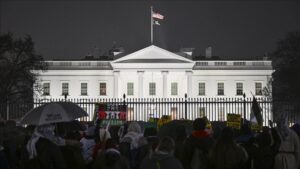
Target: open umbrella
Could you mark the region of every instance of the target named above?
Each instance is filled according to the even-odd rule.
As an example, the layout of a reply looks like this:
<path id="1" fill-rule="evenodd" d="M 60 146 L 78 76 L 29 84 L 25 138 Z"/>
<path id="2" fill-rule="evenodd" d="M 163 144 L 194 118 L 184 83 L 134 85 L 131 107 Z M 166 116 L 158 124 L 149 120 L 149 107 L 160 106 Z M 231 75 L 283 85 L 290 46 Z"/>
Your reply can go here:
<path id="1" fill-rule="evenodd" d="M 20 122 L 23 124 L 40 125 L 52 123 L 64 122 L 71 121 L 78 118 L 85 116 L 89 116 L 88 115 L 82 108 L 75 104 L 70 102 L 53 102 L 51 103 L 47 103 L 39 107 L 33 109 L 26 113 L 22 118 Z"/>

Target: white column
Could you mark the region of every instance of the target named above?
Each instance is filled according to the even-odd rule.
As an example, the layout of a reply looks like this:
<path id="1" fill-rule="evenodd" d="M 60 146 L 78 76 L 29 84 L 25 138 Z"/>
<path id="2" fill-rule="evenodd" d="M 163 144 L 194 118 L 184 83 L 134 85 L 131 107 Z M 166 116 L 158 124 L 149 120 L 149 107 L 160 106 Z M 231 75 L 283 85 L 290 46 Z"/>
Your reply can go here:
<path id="1" fill-rule="evenodd" d="M 191 97 L 192 95 L 192 76 L 193 72 L 191 71 L 186 71 L 187 79 L 187 90 L 186 94 L 187 92 L 187 97 Z"/>
<path id="2" fill-rule="evenodd" d="M 167 85 L 167 79 L 168 71 L 163 71 L 161 72 L 163 76 L 163 98 L 166 98 L 167 96 L 167 92 L 168 94 L 167 90 L 168 92 Z"/>
<path id="3" fill-rule="evenodd" d="M 143 94 L 143 77 L 144 71 L 137 71 L 138 75 L 138 96 L 139 98 L 143 98 L 144 97 Z"/>
<path id="4" fill-rule="evenodd" d="M 118 79 L 119 81 L 119 73 L 121 72 L 117 71 L 115 71 L 113 72 L 114 76 L 114 93 L 113 91 L 114 95 L 114 98 L 118 98 L 119 91 L 118 90 L 119 86 L 118 82 L 119 83 Z"/>

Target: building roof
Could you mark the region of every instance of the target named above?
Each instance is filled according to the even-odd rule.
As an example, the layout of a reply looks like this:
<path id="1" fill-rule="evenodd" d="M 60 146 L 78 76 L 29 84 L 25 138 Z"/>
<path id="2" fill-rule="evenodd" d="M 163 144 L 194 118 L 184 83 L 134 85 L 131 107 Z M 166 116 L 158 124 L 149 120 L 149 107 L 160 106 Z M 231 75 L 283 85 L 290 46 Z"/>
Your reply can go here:
<path id="1" fill-rule="evenodd" d="M 128 55 L 122 57 L 113 61 L 112 63 L 192 63 L 193 61 L 189 59 L 166 50 L 153 45 L 150 46 L 145 48 L 144 48 Z"/>
<path id="2" fill-rule="evenodd" d="M 73 60 L 73 61 L 68 60 L 70 61 L 46 61 L 46 62 L 48 65 L 48 70 L 111 70 L 113 69 L 109 61 L 84 61 L 82 60 L 78 61 Z"/>

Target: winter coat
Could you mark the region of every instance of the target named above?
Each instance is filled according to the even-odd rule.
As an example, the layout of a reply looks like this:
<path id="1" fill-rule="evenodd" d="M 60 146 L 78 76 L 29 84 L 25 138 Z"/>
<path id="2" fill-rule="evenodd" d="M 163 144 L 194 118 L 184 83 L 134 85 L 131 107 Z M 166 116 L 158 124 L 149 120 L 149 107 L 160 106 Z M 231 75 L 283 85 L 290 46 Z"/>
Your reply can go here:
<path id="1" fill-rule="evenodd" d="M 37 155 L 38 156 L 33 159 L 29 160 L 28 156 L 29 156 L 28 152 L 25 148 L 22 152 L 21 158 L 22 164 L 23 165 L 21 165 L 23 169 L 66 169 L 65 161 L 63 157 L 62 153 L 59 147 L 55 144 L 47 139 L 43 138 L 39 138 L 39 139 L 36 144 Z M 34 160 L 34 163 L 32 163 L 32 160 Z"/>
<path id="2" fill-rule="evenodd" d="M 93 161 L 93 151 L 96 144 L 94 140 L 95 139 L 88 139 L 84 137 L 80 140 L 80 142 L 82 145 L 82 154 L 84 159 L 87 164 Z"/>
<path id="3" fill-rule="evenodd" d="M 3 152 L 3 148 L 0 144 L 0 168 L 3 169 L 10 169 L 9 163 L 6 157 L 6 155 L 4 151 Z"/>
<path id="4" fill-rule="evenodd" d="M 153 156 L 147 156 L 142 162 L 140 166 L 140 169 L 183 169 L 183 167 L 180 161 L 173 156 L 173 155 L 161 153 L 156 152 L 151 155 Z"/>
<path id="5" fill-rule="evenodd" d="M 207 131 L 203 130 L 198 130 L 200 131 L 194 131 L 191 136 L 190 136 L 185 140 L 184 145 L 184 149 L 183 147 L 184 152 L 183 163 L 185 169 L 191 169 L 191 164 L 193 156 L 194 153 L 196 149 L 198 149 L 202 151 L 205 159 L 204 158 L 203 163 L 206 163 L 207 161 L 206 159 L 210 150 L 214 143 L 214 141 Z"/>
<path id="6" fill-rule="evenodd" d="M 130 143 L 130 149 L 133 150 L 131 149 L 136 149 L 140 147 L 141 146 L 139 141 L 143 138 L 143 135 L 141 133 L 133 132 L 128 132 L 121 140 L 121 142 L 126 142 Z"/>
<path id="7" fill-rule="evenodd" d="M 66 166 L 67 169 L 84 169 L 85 167 L 85 162 L 81 153 L 81 149 L 79 147 L 73 146 L 61 146 L 60 148 L 62 152 L 63 156 L 65 160 Z"/>
<path id="8" fill-rule="evenodd" d="M 281 142 L 279 147 L 277 155 L 275 157 L 274 169 L 297 169 L 299 168 L 300 158 L 300 146 L 299 139 L 297 135 L 293 130 L 289 129 L 287 137 L 284 140 L 280 134 L 279 134 Z"/>
<path id="9" fill-rule="evenodd" d="M 272 169 L 273 167 L 274 162 L 274 158 L 275 150 L 270 146 L 267 146 L 263 147 L 259 147 L 255 148 L 253 155 L 253 168 L 256 169 Z"/>
<path id="10" fill-rule="evenodd" d="M 122 156 L 118 150 L 114 149 L 108 149 L 104 151 L 103 151 L 99 154 L 98 155 L 95 160 L 93 165 L 93 169 L 129 169 L 129 165 L 125 157 Z"/>
<path id="11" fill-rule="evenodd" d="M 248 158 L 248 156 L 246 150 L 241 146 L 240 146 L 234 142 L 232 143 L 225 144 L 220 141 L 214 147 L 211 152 L 209 156 L 210 165 L 209 169 L 241 169 L 245 167 L 245 164 Z"/>

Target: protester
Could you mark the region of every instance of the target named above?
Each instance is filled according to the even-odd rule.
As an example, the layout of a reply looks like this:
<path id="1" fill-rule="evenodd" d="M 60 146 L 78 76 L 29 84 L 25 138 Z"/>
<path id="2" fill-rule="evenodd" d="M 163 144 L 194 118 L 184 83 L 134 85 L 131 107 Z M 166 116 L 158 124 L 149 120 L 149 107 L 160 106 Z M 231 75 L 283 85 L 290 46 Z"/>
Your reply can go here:
<path id="1" fill-rule="evenodd" d="M 48 169 L 65 169 L 65 162 L 61 151 L 58 146 L 62 146 L 65 145 L 65 140 L 59 137 L 55 137 L 54 131 L 55 127 L 53 125 L 47 124 L 45 125 L 37 126 L 26 146 L 26 150 L 23 154 L 22 152 L 23 158 L 21 159 L 28 159 L 23 161 L 24 162 L 21 166 L 25 169 L 33 169 L 37 168 Z"/>
<path id="2" fill-rule="evenodd" d="M 153 127 L 149 128 L 146 128 L 144 132 L 144 137 L 145 137 L 147 141 L 147 145 L 144 146 L 147 148 L 146 152 L 144 152 L 144 158 L 147 154 L 151 153 L 149 154 L 153 153 L 158 145 L 159 141 L 159 139 L 157 135 L 157 129 Z"/>
<path id="3" fill-rule="evenodd" d="M 300 144 L 298 136 L 293 130 L 289 129 L 288 124 L 287 114 L 286 113 L 282 113 L 278 119 L 277 117 L 277 125 L 275 129 L 278 135 L 280 140 L 280 144 L 279 146 L 277 155 L 275 156 L 275 160 L 274 169 L 297 169 L 299 168 L 300 158 Z"/>
<path id="4" fill-rule="evenodd" d="M 175 146 L 175 150 L 174 154 L 177 159 L 178 159 L 183 163 L 185 155 L 184 152 L 184 143 L 187 137 L 187 135 L 186 130 L 184 125 L 178 125 L 176 128 L 176 133 Z"/>
<path id="5" fill-rule="evenodd" d="M 10 169 L 9 163 L 7 159 L 6 155 L 4 151 L 4 147 L 0 144 L 0 169 Z"/>
<path id="6" fill-rule="evenodd" d="M 98 142 L 96 142 L 96 143 L 93 150 L 93 155 L 92 155 L 94 159 L 95 159 L 98 153 L 99 153 L 105 148 L 106 142 L 109 139 L 111 139 L 111 136 L 109 131 L 107 130 L 109 129 L 104 128 L 100 128 L 98 132 L 95 133 L 100 135 L 96 136 L 97 137 L 100 139 L 95 139 L 95 141 L 98 140 Z"/>
<path id="7" fill-rule="evenodd" d="M 80 142 L 82 145 L 82 154 L 84 159 L 87 166 L 91 166 L 93 161 L 93 152 L 96 142 L 95 144 L 94 136 L 94 132 L 95 128 L 93 125 L 86 130 L 83 138 L 81 138 Z"/>
<path id="8" fill-rule="evenodd" d="M 120 146 L 119 146 L 121 154 L 125 156 L 128 159 L 130 166 L 131 169 L 135 169 L 138 168 L 140 162 L 139 159 L 139 147 L 140 147 L 146 144 L 147 143 L 141 140 L 144 140 L 143 134 L 140 125 L 136 122 L 131 122 L 128 127 L 127 132 L 121 140 L 120 142 Z"/>
<path id="9" fill-rule="evenodd" d="M 220 138 L 218 139 L 209 156 L 210 165 L 209 169 L 241 169 L 245 167 L 245 164 L 247 160 L 247 153 L 244 148 L 235 143 L 234 138 L 234 133 L 231 127 L 225 127 L 222 131 Z"/>
<path id="10" fill-rule="evenodd" d="M 183 169 L 183 167 L 180 161 L 173 155 L 175 150 L 175 144 L 174 140 L 170 137 L 165 137 L 160 140 L 160 141 L 156 151 L 151 155 L 147 156 L 142 162 L 139 169 Z"/>
<path id="11" fill-rule="evenodd" d="M 300 140 L 300 124 L 298 123 L 297 123 L 295 124 L 290 128 L 295 132 L 296 132 Z"/>
<path id="12" fill-rule="evenodd" d="M 183 164 L 185 169 L 199 168 L 206 169 L 208 164 L 207 165 L 208 159 L 208 154 L 214 142 L 211 136 L 206 130 L 207 120 L 203 118 L 196 118 L 193 123 L 193 127 L 194 131 L 192 133 L 186 140 L 184 144 L 184 155 Z"/>
<path id="13" fill-rule="evenodd" d="M 277 151 L 272 148 L 272 140 L 270 132 L 267 130 L 265 130 L 256 137 L 256 141 L 257 147 L 254 149 L 253 154 L 253 164 L 252 168 L 257 169 L 272 169 L 273 167 L 275 154 L 276 152 Z"/>
<path id="14" fill-rule="evenodd" d="M 239 134 L 239 136 L 235 139 L 236 143 L 243 147 L 246 151 L 248 155 L 248 159 L 245 166 L 245 169 L 251 169 L 251 164 L 254 156 L 254 152 L 256 148 L 255 144 L 254 146 L 255 136 L 251 130 L 251 128 L 249 124 L 247 123 L 242 125 Z"/>
<path id="15" fill-rule="evenodd" d="M 117 146 L 114 140 L 112 139 L 108 139 L 106 145 L 105 143 L 105 147 L 104 151 L 100 152 L 96 158 L 93 167 L 93 169 L 129 169 L 129 165 L 125 157 L 123 157 L 119 151 L 118 152 Z"/>

